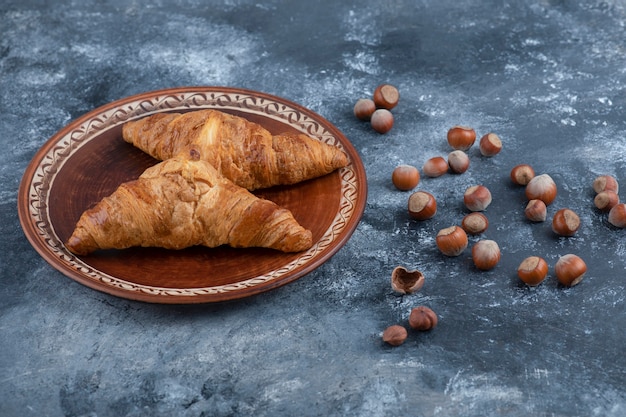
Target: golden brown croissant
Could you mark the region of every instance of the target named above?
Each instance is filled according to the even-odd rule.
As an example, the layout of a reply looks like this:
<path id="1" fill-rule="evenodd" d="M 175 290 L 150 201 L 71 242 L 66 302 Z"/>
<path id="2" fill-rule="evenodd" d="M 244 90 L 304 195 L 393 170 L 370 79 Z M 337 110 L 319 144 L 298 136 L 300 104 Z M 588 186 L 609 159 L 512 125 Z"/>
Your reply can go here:
<path id="1" fill-rule="evenodd" d="M 338 148 L 302 134 L 283 134 L 274 136 L 262 126 L 246 119 L 216 110 L 199 110 L 186 113 L 158 113 L 138 120 L 125 123 L 123 127 L 123 139 L 159 160 L 165 160 L 187 151 L 193 147 L 225 177 L 242 187 L 251 190 L 279 185 L 292 184 L 327 174 L 348 164 L 347 155 Z"/>
<path id="2" fill-rule="evenodd" d="M 234 247 L 265 247 L 287 252 L 298 252 L 312 247 L 312 233 L 298 224 L 290 211 L 270 201 L 258 198 L 245 189 L 224 178 L 207 162 L 193 159 L 172 158 L 147 169 L 138 179 L 120 185 L 116 191 L 82 214 L 72 235 L 65 245 L 74 254 L 85 255 L 99 249 L 121 249 L 136 246 L 180 249 L 196 245 L 211 247 L 226 245 Z"/>

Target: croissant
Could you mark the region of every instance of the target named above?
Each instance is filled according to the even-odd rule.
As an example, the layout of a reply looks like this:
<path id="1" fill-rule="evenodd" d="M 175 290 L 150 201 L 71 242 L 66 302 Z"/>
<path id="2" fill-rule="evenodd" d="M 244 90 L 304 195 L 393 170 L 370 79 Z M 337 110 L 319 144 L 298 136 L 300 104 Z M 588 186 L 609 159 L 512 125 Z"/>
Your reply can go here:
<path id="1" fill-rule="evenodd" d="M 135 246 L 181 249 L 196 245 L 211 247 L 226 245 L 234 247 L 265 247 L 287 252 L 296 252 L 306 250 L 312 246 L 312 234 L 296 221 L 291 212 L 270 201 L 256 197 L 247 190 L 222 177 L 209 163 L 199 160 L 195 158 L 172 158 L 147 169 L 138 179 L 122 184 L 110 195 L 82 214 L 65 246 L 76 255 L 86 255 L 98 249 L 122 249 Z"/>
<path id="2" fill-rule="evenodd" d="M 348 159 L 345 153 L 337 147 L 325 143 L 303 134 L 287 133 L 274 136 L 262 126 L 246 119 L 216 110 L 199 110 L 186 113 L 159 113 L 134 121 L 126 122 L 123 126 L 123 139 L 159 160 L 164 160 L 175 156 L 193 147 L 226 178 L 249 190 L 292 184 L 325 175 L 348 164 Z"/>

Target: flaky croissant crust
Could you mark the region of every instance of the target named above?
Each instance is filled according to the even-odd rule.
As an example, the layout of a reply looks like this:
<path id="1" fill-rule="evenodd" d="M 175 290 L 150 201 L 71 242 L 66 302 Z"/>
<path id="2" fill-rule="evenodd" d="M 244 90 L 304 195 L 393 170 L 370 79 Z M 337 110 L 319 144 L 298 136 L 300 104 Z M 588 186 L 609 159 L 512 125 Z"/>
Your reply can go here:
<path id="1" fill-rule="evenodd" d="M 197 149 L 205 160 L 215 167 L 221 174 L 235 183 L 249 190 L 296 183 L 321 176 L 348 165 L 348 157 L 338 147 L 327 144 L 303 134 L 289 133 L 274 135 L 260 125 L 240 117 L 216 110 L 198 110 L 185 113 L 159 113 L 125 123 L 123 127 L 123 139 L 159 160 L 163 160 L 187 153 L 192 148 Z"/>
<path id="2" fill-rule="evenodd" d="M 120 185 L 116 191 L 82 214 L 72 235 L 66 243 L 67 248 L 75 254 L 84 255 L 99 249 L 122 249 L 135 246 L 181 249 L 197 245 L 212 247 L 227 245 L 234 247 L 265 247 L 287 252 L 298 252 L 312 247 L 312 233 L 299 225 L 290 211 L 270 201 L 258 198 L 245 189 L 224 178 L 206 161 L 178 157 L 166 160 L 146 170 L 138 179 Z"/>

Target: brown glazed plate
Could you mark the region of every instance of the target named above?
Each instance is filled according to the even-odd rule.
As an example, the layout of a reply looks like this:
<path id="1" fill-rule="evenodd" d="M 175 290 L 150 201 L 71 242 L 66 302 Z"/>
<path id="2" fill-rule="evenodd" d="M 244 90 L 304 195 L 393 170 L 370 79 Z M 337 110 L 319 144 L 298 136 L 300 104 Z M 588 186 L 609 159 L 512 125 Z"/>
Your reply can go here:
<path id="1" fill-rule="evenodd" d="M 204 303 L 244 298 L 282 286 L 311 272 L 328 260 L 346 243 L 356 228 L 365 208 L 367 187 L 364 167 L 354 147 L 338 129 L 319 115 L 301 106 L 284 99 L 256 91 L 222 87 L 186 87 L 149 92 L 122 99 L 96 109 L 70 123 L 48 140 L 36 154 L 24 173 L 18 195 L 18 209 L 20 221 L 26 236 L 35 249 L 46 261 L 63 274 L 89 287 L 112 295 L 134 300 L 158 303 Z M 246 249 L 194 247 L 178 251 L 155 248 L 140 248 L 100 251 L 87 256 L 77 256 L 68 251 L 64 246 L 82 212 L 113 192 L 121 183 L 137 178 L 145 169 L 158 162 L 121 139 L 121 129 L 125 122 L 159 112 L 181 112 L 208 108 L 216 109 L 243 117 L 260 124 L 274 134 L 289 131 L 298 131 L 324 142 L 340 147 L 349 157 L 350 165 L 328 175 L 291 186 L 269 188 L 254 193 L 291 210 L 297 220 L 313 233 L 314 245 L 310 250 L 293 254 L 258 248 Z"/>

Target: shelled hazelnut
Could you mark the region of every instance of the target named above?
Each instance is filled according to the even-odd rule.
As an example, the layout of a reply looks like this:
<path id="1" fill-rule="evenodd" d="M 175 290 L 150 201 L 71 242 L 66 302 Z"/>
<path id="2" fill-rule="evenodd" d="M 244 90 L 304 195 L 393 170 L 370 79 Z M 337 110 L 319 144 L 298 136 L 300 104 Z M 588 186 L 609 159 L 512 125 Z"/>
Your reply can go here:
<path id="1" fill-rule="evenodd" d="M 531 179 L 535 177 L 535 171 L 530 165 L 526 164 L 520 164 L 513 167 L 510 173 L 510 177 L 513 183 L 517 185 L 525 186 L 529 183 Z"/>
<path id="2" fill-rule="evenodd" d="M 444 255 L 453 257 L 458 256 L 468 247 L 468 238 L 466 233 L 460 226 L 450 226 L 439 231 L 436 237 L 436 244 L 439 249 Z"/>
<path id="3" fill-rule="evenodd" d="M 619 185 L 617 181 L 613 176 L 609 175 L 602 175 L 595 178 L 592 185 L 593 188 L 596 193 L 599 193 L 603 191 L 612 191 L 617 194 L 619 191 Z"/>
<path id="4" fill-rule="evenodd" d="M 557 211 L 553 217 L 552 224 L 552 230 L 558 235 L 566 237 L 570 237 L 574 235 L 580 226 L 580 218 L 574 211 L 570 209 L 565 208 Z"/>
<path id="5" fill-rule="evenodd" d="M 379 133 L 383 134 L 388 132 L 392 128 L 394 123 L 394 119 L 393 115 L 389 110 L 385 109 L 377 109 L 371 116 L 370 122 L 373 129 Z"/>
<path id="6" fill-rule="evenodd" d="M 377 108 L 380 108 L 390 110 L 398 104 L 400 96 L 398 89 L 394 86 L 389 84 L 382 84 L 377 87 L 374 92 L 373 96 L 373 100 Z"/>
<path id="7" fill-rule="evenodd" d="M 423 166 L 422 170 L 425 175 L 432 178 L 438 177 L 443 175 L 448 172 L 449 167 L 448 164 L 444 158 L 440 156 L 436 156 L 427 160 Z"/>
<path id="8" fill-rule="evenodd" d="M 621 203 L 616 205 L 609 211 L 608 218 L 609 223 L 614 226 L 620 228 L 626 228 L 626 203 Z"/>
<path id="9" fill-rule="evenodd" d="M 489 133 L 480 138 L 479 144 L 479 148 L 480 152 L 483 156 L 489 157 L 494 156 L 500 152 L 502 148 L 502 144 L 501 140 L 497 134 L 493 133 Z"/>
<path id="10" fill-rule="evenodd" d="M 356 101 L 353 111 L 356 117 L 361 120 L 366 121 L 370 121 L 372 114 L 376 111 L 376 106 L 373 100 L 364 98 L 362 98 Z"/>
<path id="11" fill-rule="evenodd" d="M 579 256 L 572 254 L 568 254 L 559 258 L 555 266 L 555 273 L 559 282 L 564 286 L 571 287 L 577 285 L 583 278 L 587 270 L 587 267 L 585 263 Z"/>
<path id="12" fill-rule="evenodd" d="M 495 267 L 499 262 L 501 257 L 501 253 L 497 242 L 490 240 L 480 240 L 473 245 L 472 250 L 472 259 L 476 267 L 481 270 L 489 270 Z"/>
<path id="13" fill-rule="evenodd" d="M 492 196 L 488 188 L 483 185 L 476 185 L 470 187 L 465 190 L 463 197 L 465 206 L 471 211 L 483 211 L 491 204 L 492 200 Z"/>
<path id="14" fill-rule="evenodd" d="M 551 177 L 547 174 L 542 174 L 532 178 L 526 186 L 525 193 L 528 200 L 539 199 L 543 201 L 546 205 L 550 205 L 556 197 L 557 193 L 557 186 Z"/>
<path id="15" fill-rule="evenodd" d="M 393 170 L 392 175 L 392 182 L 396 188 L 403 191 L 407 191 L 412 189 L 416 187 L 420 180 L 420 175 L 418 170 L 416 167 L 409 165 L 403 164 L 398 166 Z"/>
<path id="16" fill-rule="evenodd" d="M 405 327 L 400 325 L 393 325 L 386 328 L 383 332 L 382 336 L 382 340 L 386 343 L 392 346 L 399 346 L 403 344 L 407 338 L 408 333 Z"/>
<path id="17" fill-rule="evenodd" d="M 527 219 L 533 222 L 542 222 L 546 220 L 547 216 L 547 209 L 546 205 L 542 200 L 538 199 L 534 199 L 529 201 L 524 211 L 525 215 Z"/>
<path id="18" fill-rule="evenodd" d="M 465 173 L 468 169 L 470 164 L 470 160 L 468 156 L 464 151 L 460 150 L 456 150 L 449 153 L 448 158 L 448 165 L 450 169 L 453 173 L 460 174 Z"/>
<path id="19" fill-rule="evenodd" d="M 457 125 L 448 130 L 447 136 L 447 140 L 449 144 L 453 149 L 466 151 L 471 148 L 474 143 L 476 139 L 476 133 L 474 129 L 470 127 Z"/>
<path id="20" fill-rule="evenodd" d="M 536 286 L 543 282 L 548 273 L 548 264 L 543 258 L 536 256 L 531 256 L 522 261 L 517 270 L 518 277 L 525 283 L 530 286 Z"/>
<path id="21" fill-rule="evenodd" d="M 391 278 L 391 286 L 394 291 L 401 294 L 410 294 L 418 291 L 424 286 L 425 278 L 422 272 L 418 270 L 407 270 L 405 267 L 399 266 L 392 271 Z"/>
<path id="22" fill-rule="evenodd" d="M 594 205 L 601 211 L 605 212 L 609 212 L 613 207 L 619 203 L 619 196 L 615 192 L 611 191 L 602 191 L 596 195 L 594 199 Z"/>
<path id="23" fill-rule="evenodd" d="M 435 197 L 430 193 L 423 191 L 417 191 L 412 193 L 408 200 L 408 212 L 410 217 L 417 220 L 426 220 L 434 217 L 437 212 L 437 203 Z"/>
<path id="24" fill-rule="evenodd" d="M 473 212 L 464 216 L 462 220 L 461 226 L 465 231 L 467 233 L 473 235 L 477 235 L 482 233 L 486 231 L 489 225 L 488 218 L 483 213 L 477 212 Z"/>
<path id="25" fill-rule="evenodd" d="M 411 328 L 417 330 L 421 331 L 425 331 L 430 330 L 436 327 L 438 323 L 438 317 L 436 313 L 431 309 L 422 305 L 411 310 L 409 317 L 409 324 Z"/>

